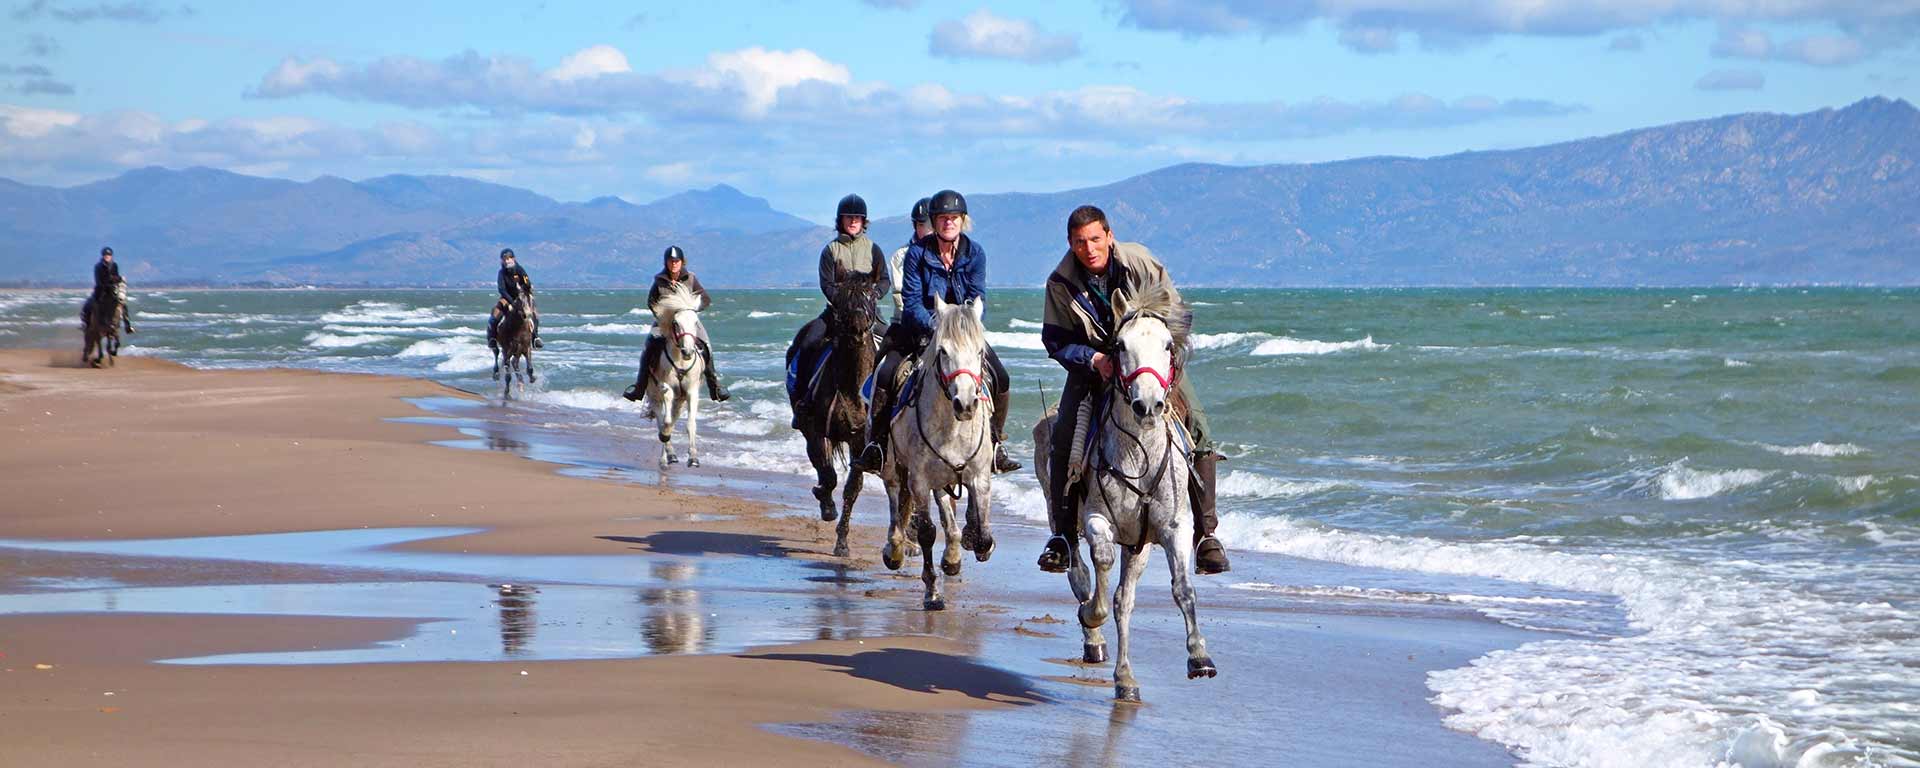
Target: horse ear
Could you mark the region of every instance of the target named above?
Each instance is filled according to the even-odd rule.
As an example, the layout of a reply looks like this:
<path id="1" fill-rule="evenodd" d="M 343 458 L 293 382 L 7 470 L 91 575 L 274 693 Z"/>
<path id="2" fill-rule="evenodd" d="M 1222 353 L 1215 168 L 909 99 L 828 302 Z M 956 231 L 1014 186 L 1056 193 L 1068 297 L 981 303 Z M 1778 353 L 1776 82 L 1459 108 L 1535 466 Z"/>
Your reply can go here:
<path id="1" fill-rule="evenodd" d="M 968 301 L 968 307 L 977 322 L 983 318 L 984 310 L 984 301 L 982 297 L 977 297 Z"/>
<path id="2" fill-rule="evenodd" d="M 934 307 L 936 315 L 946 312 L 949 306 L 945 301 L 943 297 L 935 295 L 934 298 L 935 305 Z"/>

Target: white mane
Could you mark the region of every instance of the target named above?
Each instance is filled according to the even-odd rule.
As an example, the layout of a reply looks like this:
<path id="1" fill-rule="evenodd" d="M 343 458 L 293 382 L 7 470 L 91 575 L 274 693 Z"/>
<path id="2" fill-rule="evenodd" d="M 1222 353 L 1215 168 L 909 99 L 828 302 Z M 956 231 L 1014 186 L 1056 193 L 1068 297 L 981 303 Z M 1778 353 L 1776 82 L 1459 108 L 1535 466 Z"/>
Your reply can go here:
<path id="1" fill-rule="evenodd" d="M 683 283 L 675 283 L 663 293 L 658 302 L 651 308 L 655 315 L 656 320 L 653 335 L 664 336 L 663 326 L 672 327 L 681 322 L 679 315 L 690 312 L 697 322 L 697 314 L 700 304 L 699 297 Z"/>

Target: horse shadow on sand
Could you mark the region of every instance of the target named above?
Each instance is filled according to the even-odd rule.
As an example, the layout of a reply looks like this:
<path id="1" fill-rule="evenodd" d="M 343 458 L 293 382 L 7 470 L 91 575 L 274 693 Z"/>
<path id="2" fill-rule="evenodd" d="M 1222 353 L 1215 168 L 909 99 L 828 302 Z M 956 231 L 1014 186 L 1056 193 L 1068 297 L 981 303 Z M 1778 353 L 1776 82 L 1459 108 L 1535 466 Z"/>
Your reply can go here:
<path id="1" fill-rule="evenodd" d="M 764 535 L 721 532 L 681 531 L 664 531 L 643 537 L 608 535 L 595 536 L 601 540 L 637 545 L 633 548 L 656 554 L 685 556 L 730 555 L 789 557 L 797 551 L 785 546 L 780 539 Z"/>
<path id="2" fill-rule="evenodd" d="M 917 649 L 890 648 L 843 655 L 812 653 L 770 653 L 738 656 L 739 658 L 810 663 L 834 668 L 848 676 L 882 683 L 913 692 L 931 694 L 946 691 L 958 692 L 974 699 L 1025 706 L 1053 702 L 1050 698 L 1037 691 L 1027 677 L 976 662 L 965 657 Z"/>

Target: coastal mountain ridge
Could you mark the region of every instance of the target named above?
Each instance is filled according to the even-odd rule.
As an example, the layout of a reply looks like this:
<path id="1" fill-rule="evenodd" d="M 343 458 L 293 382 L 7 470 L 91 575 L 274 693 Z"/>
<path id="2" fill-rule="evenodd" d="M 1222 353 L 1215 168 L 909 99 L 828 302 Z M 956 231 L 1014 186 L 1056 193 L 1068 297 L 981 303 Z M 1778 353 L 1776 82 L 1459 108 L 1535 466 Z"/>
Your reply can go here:
<path id="1" fill-rule="evenodd" d="M 1075 206 L 1091 203 L 1108 210 L 1119 238 L 1147 243 L 1185 283 L 1226 286 L 1920 284 L 1920 111 L 1907 101 L 1877 98 L 1803 114 L 1746 113 L 1517 150 L 1477 151 L 1431 158 L 1373 157 L 1320 163 L 1249 166 L 1181 164 L 1095 187 L 1052 193 L 970 194 L 968 200 L 997 285 L 1038 285 L 1064 252 L 1064 219 Z M 461 177 L 391 175 L 355 182 L 327 175 L 307 182 L 253 177 L 216 169 L 141 168 L 104 181 L 57 189 L 0 180 L 0 255 L 9 283 L 70 284 L 85 282 L 100 244 L 114 244 L 129 280 L 139 283 L 426 286 L 490 285 L 498 248 L 512 246 L 546 287 L 644 286 L 668 243 L 686 248 L 704 282 L 717 286 L 803 286 L 831 230 L 783 212 L 729 185 L 686 191 L 640 206 L 612 196 L 567 204 L 526 190 Z M 874 239 L 889 249 L 906 240 L 908 222 L 896 215 L 874 220 Z"/>

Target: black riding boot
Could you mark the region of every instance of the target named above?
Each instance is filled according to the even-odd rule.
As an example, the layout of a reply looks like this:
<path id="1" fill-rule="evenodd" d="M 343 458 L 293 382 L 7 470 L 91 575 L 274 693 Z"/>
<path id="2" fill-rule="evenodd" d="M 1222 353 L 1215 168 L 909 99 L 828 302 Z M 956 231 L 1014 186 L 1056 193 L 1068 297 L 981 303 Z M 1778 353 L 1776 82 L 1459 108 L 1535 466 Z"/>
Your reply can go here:
<path id="1" fill-rule="evenodd" d="M 498 352 L 497 330 L 501 318 L 501 314 L 497 306 L 491 314 L 489 320 L 487 328 L 487 343 L 490 350 Z"/>
<path id="2" fill-rule="evenodd" d="M 1006 435 L 1005 430 L 1005 423 L 1008 416 L 1008 404 L 1009 396 L 1007 392 L 995 391 L 992 395 L 992 402 L 994 410 L 992 421 L 993 438 L 995 442 L 995 452 L 993 462 L 993 473 L 1000 474 L 1013 472 L 1022 468 L 1021 464 L 1008 457 L 1005 450 Z"/>
<path id="3" fill-rule="evenodd" d="M 1195 572 L 1201 575 L 1210 575 L 1227 572 L 1231 568 L 1223 545 L 1214 535 L 1218 521 L 1216 507 L 1216 467 L 1220 457 L 1215 453 L 1195 453 L 1188 489 L 1194 517 L 1195 533 Z"/>
<path id="4" fill-rule="evenodd" d="M 647 395 L 653 368 L 657 362 L 658 357 L 663 351 L 663 340 L 650 335 L 643 351 L 636 376 L 636 381 L 623 393 L 623 397 L 629 401 L 636 402 L 644 401 Z M 641 415 L 646 418 L 653 418 L 650 404 Z"/>
<path id="5" fill-rule="evenodd" d="M 531 318 L 532 328 L 532 348 L 536 350 L 543 349 L 544 345 L 540 337 L 540 322 L 538 314 L 534 314 Z"/>
<path id="6" fill-rule="evenodd" d="M 1038 561 L 1038 566 L 1042 571 L 1052 573 L 1065 573 L 1070 567 L 1070 553 L 1078 538 L 1077 504 L 1079 495 L 1084 490 L 1084 483 L 1068 485 L 1065 480 L 1065 471 L 1050 476 L 1048 489 L 1049 511 L 1049 523 L 1052 533 Z M 1053 462 L 1063 469 L 1066 461 Z"/>
<path id="7" fill-rule="evenodd" d="M 878 473 L 884 461 L 890 435 L 891 387 L 885 382 L 877 382 L 865 430 L 866 444 L 861 453 L 853 463 L 854 469 Z"/>
<path id="8" fill-rule="evenodd" d="M 704 371 L 705 382 L 710 394 L 710 399 L 716 402 L 726 402 L 731 396 L 719 382 L 712 351 L 708 345 L 703 343 L 699 345 L 703 355 L 705 364 Z"/>

